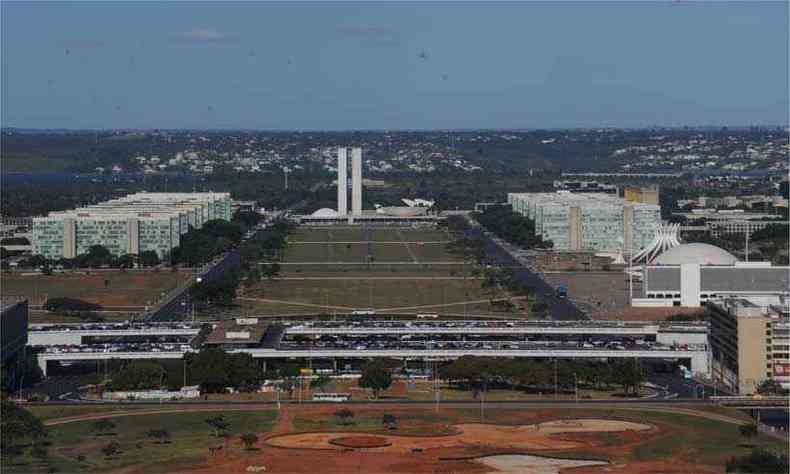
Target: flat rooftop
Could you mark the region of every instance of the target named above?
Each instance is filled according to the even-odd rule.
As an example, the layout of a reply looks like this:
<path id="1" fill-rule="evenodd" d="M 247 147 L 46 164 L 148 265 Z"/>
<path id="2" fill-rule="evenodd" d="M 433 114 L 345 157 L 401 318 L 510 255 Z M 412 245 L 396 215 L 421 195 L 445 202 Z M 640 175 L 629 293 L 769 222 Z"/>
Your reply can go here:
<path id="1" fill-rule="evenodd" d="M 204 344 L 211 345 L 220 345 L 237 344 L 241 345 L 260 344 L 268 327 L 267 323 L 261 322 L 256 318 L 236 318 L 238 319 L 224 321 L 214 324 L 212 331 L 205 339 Z"/>
<path id="2" fill-rule="evenodd" d="M 520 199 L 528 201 L 530 205 L 545 207 L 553 206 L 558 207 L 608 208 L 621 208 L 627 206 L 632 206 L 636 208 L 651 209 L 660 209 L 659 205 L 641 203 L 628 201 L 615 195 L 606 193 L 583 193 L 575 192 L 560 191 L 551 193 L 508 193 L 508 200 L 516 199 Z"/>

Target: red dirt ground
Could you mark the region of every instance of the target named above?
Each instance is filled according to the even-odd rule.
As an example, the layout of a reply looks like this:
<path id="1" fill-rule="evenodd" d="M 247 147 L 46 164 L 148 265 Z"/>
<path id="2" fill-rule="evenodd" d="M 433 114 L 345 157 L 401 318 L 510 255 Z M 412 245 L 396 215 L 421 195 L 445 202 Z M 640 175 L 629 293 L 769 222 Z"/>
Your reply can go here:
<path id="1" fill-rule="evenodd" d="M 347 436 L 331 439 L 330 438 L 329 443 L 335 445 L 347 448 L 357 448 L 361 449 L 368 448 L 377 448 L 389 446 L 391 443 L 386 438 L 375 436 L 370 436 L 359 435 L 355 436 Z"/>
<path id="2" fill-rule="evenodd" d="M 272 438 L 293 432 L 293 416 L 308 417 L 331 414 L 334 406 L 301 408 L 293 414 L 286 408 L 271 433 L 262 444 L 260 451 L 245 452 L 240 455 L 218 455 L 210 457 L 206 463 L 183 471 L 200 474 L 264 472 L 268 473 L 321 474 L 370 473 L 449 473 L 474 474 L 492 472 L 490 468 L 467 458 L 491 454 L 523 452 L 526 445 L 507 440 L 525 436 L 524 429 L 512 426 L 498 426 L 490 433 L 490 425 L 464 424 L 459 427 L 470 435 L 469 439 L 460 438 L 456 435 L 435 437 L 397 436 L 393 431 L 371 436 L 393 442 L 392 446 L 359 450 L 345 449 L 327 443 L 318 449 L 304 449 L 271 445 Z M 611 432 L 606 440 L 596 438 L 594 433 L 557 433 L 552 431 L 575 428 L 571 425 L 552 429 L 548 422 L 540 432 L 534 431 L 527 433 L 529 445 L 537 448 L 549 455 L 562 453 L 564 449 L 582 448 L 606 458 L 618 450 L 628 449 L 652 437 L 660 428 L 643 431 Z M 527 416 L 534 421 L 545 422 L 557 416 L 554 410 L 536 410 Z M 401 420 L 400 408 L 387 409 Z M 337 432 L 328 437 L 327 441 L 341 437 L 344 433 Z M 345 433 L 347 438 L 367 437 L 361 434 Z M 362 415 L 368 409 L 355 407 L 356 415 Z M 606 471 L 589 470 L 584 472 L 601 473 Z M 612 435 L 616 437 L 614 443 L 607 445 L 612 439 Z M 625 474 L 628 470 L 619 470 L 617 474 Z M 454 437 L 456 442 L 447 442 Z"/>

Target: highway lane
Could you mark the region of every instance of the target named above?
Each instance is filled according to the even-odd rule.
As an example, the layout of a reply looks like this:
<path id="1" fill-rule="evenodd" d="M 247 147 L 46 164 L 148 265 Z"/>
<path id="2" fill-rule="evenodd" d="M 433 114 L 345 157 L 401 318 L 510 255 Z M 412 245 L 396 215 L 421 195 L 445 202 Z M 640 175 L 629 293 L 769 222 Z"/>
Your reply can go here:
<path id="1" fill-rule="evenodd" d="M 512 269 L 516 277 L 536 294 L 539 299 L 548 305 L 548 311 L 553 320 L 584 320 L 589 319 L 587 315 L 577 308 L 569 299 L 557 297 L 554 289 L 542 278 L 525 267 L 511 254 L 489 236 L 484 234 L 480 228 L 472 228 L 467 231 L 469 237 L 482 239 L 485 245 L 486 259 L 490 264 Z"/>

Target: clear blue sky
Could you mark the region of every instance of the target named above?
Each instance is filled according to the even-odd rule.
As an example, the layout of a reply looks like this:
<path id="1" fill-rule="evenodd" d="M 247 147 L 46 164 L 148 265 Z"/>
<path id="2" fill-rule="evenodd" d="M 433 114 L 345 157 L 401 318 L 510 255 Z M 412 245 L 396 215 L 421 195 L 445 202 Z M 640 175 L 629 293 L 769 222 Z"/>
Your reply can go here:
<path id="1" fill-rule="evenodd" d="M 151 2 L 105 3 L 2 3 L 2 125 L 41 128 L 208 128 L 329 129 L 498 128 L 784 124 L 788 122 L 788 2 L 750 3 L 669 1 L 665 2 L 485 3 L 307 3 L 287 4 Z"/>

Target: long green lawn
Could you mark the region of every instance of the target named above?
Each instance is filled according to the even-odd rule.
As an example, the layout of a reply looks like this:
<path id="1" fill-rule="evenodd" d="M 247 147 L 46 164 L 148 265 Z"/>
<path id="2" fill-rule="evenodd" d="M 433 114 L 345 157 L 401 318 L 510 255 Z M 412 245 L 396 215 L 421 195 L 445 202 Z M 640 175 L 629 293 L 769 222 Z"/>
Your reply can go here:
<path id="1" fill-rule="evenodd" d="M 116 426 L 111 435 L 97 435 L 93 429 L 95 421 L 82 421 L 48 427 L 50 445 L 48 458 L 45 463 L 33 461 L 29 458 L 21 458 L 11 466 L 4 466 L 4 472 L 63 472 L 101 472 L 121 469 L 131 465 L 140 472 L 170 472 L 181 467 L 199 463 L 207 457 L 209 447 L 224 444 L 225 438 L 214 438 L 212 428 L 204 421 L 223 412 L 214 412 L 155 414 L 111 417 Z M 262 433 L 270 431 L 276 416 L 276 411 L 271 410 L 244 412 L 229 411 L 223 414 L 230 424 L 228 435 L 235 437 L 245 432 Z M 159 444 L 146 437 L 146 432 L 153 429 L 165 429 L 172 435 L 168 444 Z M 121 444 L 121 454 L 108 459 L 102 454 L 101 449 L 113 440 Z M 224 448 L 242 454 L 241 446 L 235 440 Z"/>

